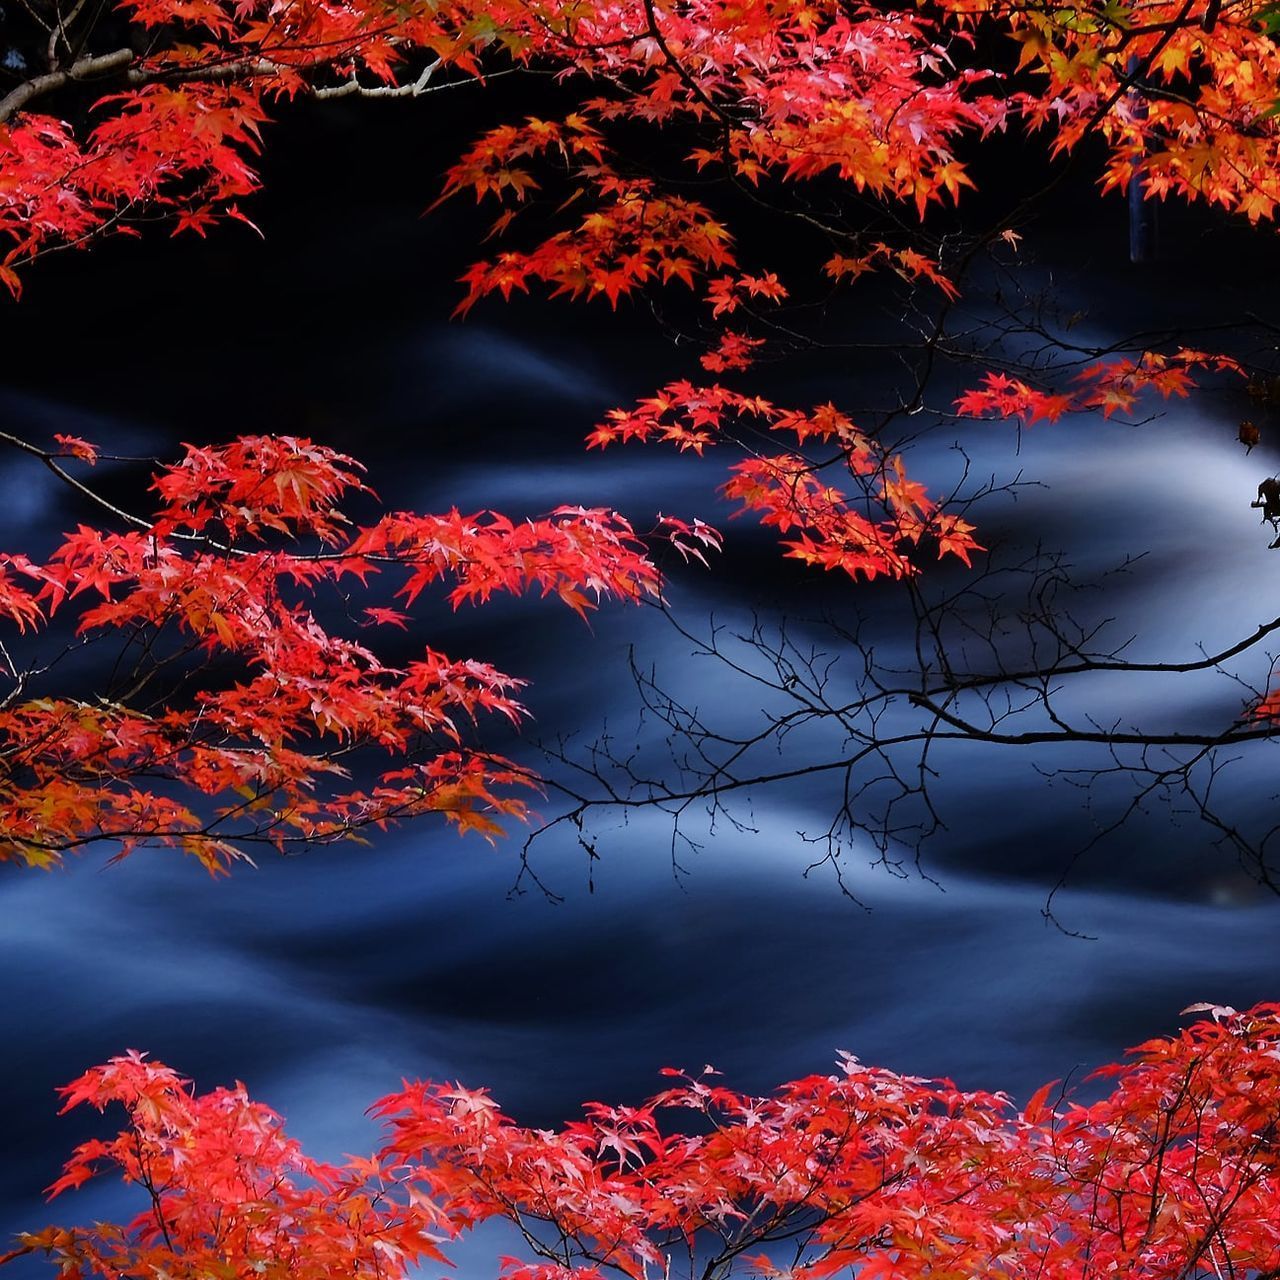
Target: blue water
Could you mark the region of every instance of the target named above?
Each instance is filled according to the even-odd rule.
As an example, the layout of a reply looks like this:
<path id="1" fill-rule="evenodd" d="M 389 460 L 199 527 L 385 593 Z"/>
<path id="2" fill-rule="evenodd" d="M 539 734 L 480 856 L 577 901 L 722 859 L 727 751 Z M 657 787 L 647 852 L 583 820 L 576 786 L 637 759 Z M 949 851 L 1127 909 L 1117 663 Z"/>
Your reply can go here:
<path id="1" fill-rule="evenodd" d="M 745 798 L 734 811 L 754 832 L 689 817 L 699 850 L 672 850 L 670 821 L 653 811 L 599 817 L 597 863 L 557 834 L 534 846 L 534 868 L 562 902 L 533 891 L 517 894 L 519 837 L 494 849 L 426 823 L 375 837 L 372 848 L 327 849 L 242 870 L 221 884 L 169 853 L 141 854 L 112 869 L 94 849 L 58 873 L 0 875 L 6 1050 L 0 1061 L 8 1143 L 0 1174 L 0 1236 L 47 1220 L 39 1196 L 87 1121 L 55 1117 L 54 1087 L 115 1051 L 144 1048 L 209 1086 L 241 1078 L 320 1157 L 369 1149 L 376 1139 L 363 1107 L 407 1076 L 447 1077 L 490 1087 L 512 1114 L 537 1125 L 568 1119 L 584 1099 L 635 1100 L 657 1089 L 659 1067 L 717 1065 L 735 1085 L 754 1090 L 828 1066 L 842 1047 L 875 1064 L 1021 1094 L 1176 1024 L 1178 1009 L 1200 999 L 1243 1005 L 1276 995 L 1280 903 L 1260 892 L 1196 822 L 1157 809 L 1078 863 L 1054 908 L 1075 939 L 1041 919 L 1047 896 L 1091 828 L 1078 789 L 1046 783 L 1032 766 L 1080 763 L 993 748 L 945 751 L 934 797 L 949 827 L 925 848 L 924 870 L 890 874 L 865 847 L 845 855 L 846 894 L 797 833 L 823 829 L 835 800 L 826 775 Z M 575 444 L 603 409 L 645 388 L 633 343 L 478 323 L 459 330 L 428 319 L 367 338 L 366 363 L 379 371 L 364 411 L 382 432 L 348 422 L 341 443 L 365 434 L 372 481 L 392 505 L 540 511 L 561 501 L 616 505 L 642 526 L 657 509 L 716 520 L 732 537 L 724 571 L 680 571 L 669 594 L 676 619 L 699 632 L 711 611 L 732 629 L 790 614 L 796 640 L 834 644 L 812 616 L 866 591 L 779 569 L 758 533 L 729 523 L 713 495 L 718 465 L 639 449 L 586 457 Z M 1141 429 L 1088 421 L 1014 435 L 1001 425 L 964 429 L 974 474 L 1051 480 L 984 508 L 982 534 L 1008 550 L 1040 541 L 1065 548 L 1082 577 L 1147 554 L 1081 606 L 1135 639 L 1129 657 L 1193 652 L 1232 640 L 1266 618 L 1280 564 L 1247 501 L 1276 456 L 1231 445 L 1236 406 L 1211 399 L 1177 407 Z M 587 626 L 551 606 L 523 603 L 430 620 L 429 642 L 533 677 L 531 735 L 638 733 L 627 646 L 715 722 L 750 724 L 767 698 L 691 648 L 656 611 L 607 607 Z M 150 402 L 140 414 L 94 405 L 93 389 L 26 386 L 3 392 L 4 417 L 37 434 L 60 429 L 145 453 L 194 435 L 180 405 Z M 1232 718 L 1242 694 L 1213 675 L 1175 683 L 1099 677 L 1063 704 L 1160 725 Z M 0 457 L 0 522 L 5 546 L 39 549 L 79 514 L 29 463 Z M 1239 799 L 1256 818 L 1273 803 L 1269 754 L 1255 752 L 1240 767 Z M 107 1185 L 58 1202 L 56 1215 L 71 1221 L 122 1211 Z M 941 483 L 959 464 L 940 434 L 913 455 L 916 471 Z M 886 596 L 864 594 L 888 659 L 903 642 Z M 834 738 L 798 736 L 786 760 L 832 759 Z M 333 418 L 362 390 L 320 388 L 313 396 Z"/>

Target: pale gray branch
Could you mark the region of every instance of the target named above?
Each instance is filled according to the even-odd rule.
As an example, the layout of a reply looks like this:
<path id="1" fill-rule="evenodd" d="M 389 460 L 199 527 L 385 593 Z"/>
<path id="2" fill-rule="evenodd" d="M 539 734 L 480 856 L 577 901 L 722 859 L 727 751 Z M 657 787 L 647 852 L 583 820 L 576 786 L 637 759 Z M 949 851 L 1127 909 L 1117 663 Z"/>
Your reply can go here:
<path id="1" fill-rule="evenodd" d="M 136 55 L 132 49 L 124 48 L 104 54 L 81 58 L 66 69 L 47 73 L 22 83 L 9 92 L 0 102 L 0 123 L 4 122 L 33 99 L 71 83 L 119 70 L 133 61 Z"/>
<path id="2" fill-rule="evenodd" d="M 353 96 L 368 98 L 399 98 L 420 96 L 431 88 L 430 81 L 436 70 L 442 65 L 439 58 L 426 67 L 415 81 L 401 85 L 364 86 L 354 75 L 341 85 L 316 87 L 310 91 L 316 99 L 325 100 Z"/>
<path id="3" fill-rule="evenodd" d="M 132 49 L 122 48 L 109 53 L 81 58 L 67 68 L 37 76 L 15 87 L 0 102 L 0 123 L 4 123 L 34 99 L 74 83 L 127 69 L 125 80 L 134 87 L 156 82 L 223 81 L 242 77 L 252 78 L 277 74 L 286 68 L 267 58 L 249 58 L 217 63 L 179 67 L 164 66 L 148 67 L 131 66 L 137 56 Z M 428 65 L 414 81 L 400 85 L 364 85 L 354 76 L 340 85 L 310 87 L 309 93 L 317 99 L 324 100 L 355 96 L 374 99 L 413 98 L 435 90 L 451 87 L 455 81 L 433 86 L 432 77 L 443 64 L 438 58 Z"/>

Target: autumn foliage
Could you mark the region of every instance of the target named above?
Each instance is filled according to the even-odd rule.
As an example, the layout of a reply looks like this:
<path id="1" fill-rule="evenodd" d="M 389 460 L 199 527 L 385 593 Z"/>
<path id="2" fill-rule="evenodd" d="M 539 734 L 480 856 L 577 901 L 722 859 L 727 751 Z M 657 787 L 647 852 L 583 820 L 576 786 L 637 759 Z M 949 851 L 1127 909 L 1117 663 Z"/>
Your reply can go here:
<path id="1" fill-rule="evenodd" d="M 1196 1005 L 1212 1016 L 1133 1050 L 1127 1062 L 1096 1071 L 1087 1101 L 1051 1082 L 1019 1109 L 1007 1097 L 868 1067 L 845 1055 L 834 1073 L 790 1081 L 765 1098 L 743 1095 L 719 1083 L 709 1068 L 695 1077 L 671 1070 L 672 1086 L 640 1106 L 585 1105 L 583 1118 L 554 1131 L 521 1127 L 486 1092 L 432 1083 L 407 1084 L 369 1109 L 384 1125 L 383 1145 L 372 1155 L 335 1165 L 311 1160 L 285 1132 L 280 1116 L 249 1098 L 243 1085 L 203 1093 L 162 1064 L 132 1053 L 88 1072 L 62 1090 L 65 1111 L 84 1105 L 123 1110 L 127 1123 L 117 1136 L 79 1145 L 50 1191 L 53 1196 L 113 1173 L 135 1189 L 138 1214 L 129 1224 L 51 1228 L 21 1237 L 10 1258 L 43 1252 L 69 1276 L 123 1278 L 400 1277 L 416 1264 L 445 1262 L 449 1242 L 493 1219 L 514 1226 L 516 1254 L 499 1259 L 502 1280 L 597 1280 L 604 1276 L 756 1276 L 813 1280 L 842 1273 L 895 1280 L 941 1276 L 1174 1278 L 1272 1275 L 1280 1264 L 1280 1005 L 1261 1005 L 1247 1012 Z"/>
<path id="2" fill-rule="evenodd" d="M 1244 369 L 1231 357 L 1178 347 L 1170 356 L 1146 351 L 1138 360 L 1118 358 L 1089 365 L 1078 373 L 1067 387 L 1052 391 L 1034 388 L 1024 381 L 1001 373 L 987 373 L 979 387 L 968 391 L 956 400 L 956 412 L 966 416 L 1018 421 L 1026 425 L 1057 422 L 1064 414 L 1100 412 L 1107 418 L 1117 413 L 1128 416 L 1137 410 L 1145 391 L 1156 391 L 1164 399 L 1188 396 L 1193 388 L 1196 370 L 1228 371 L 1240 375 Z"/>
<path id="3" fill-rule="evenodd" d="M 45 628 L 70 616 L 80 642 L 99 640 L 117 650 L 111 682 L 89 700 L 42 692 L 38 662 L 23 668 L 16 643 L 4 649 L 11 688 L 0 709 L 4 764 L 0 780 L 0 856 L 46 867 L 64 852 L 94 841 L 110 841 L 121 855 L 140 845 L 178 847 L 217 872 L 256 842 L 280 848 L 332 840 L 417 814 L 441 813 L 461 830 L 497 834 L 499 818 L 522 818 L 531 775 L 469 743 L 471 723 L 489 715 L 521 722 L 520 681 L 474 659 L 452 658 L 427 646 L 408 660 L 386 661 L 375 650 L 379 629 L 406 627 L 419 596 L 433 591 L 456 609 L 504 593 L 550 595 L 582 615 L 602 599 L 640 600 L 660 592 L 659 572 L 626 519 L 608 510 L 560 507 L 544 518 L 514 522 L 494 512 L 389 513 L 362 525 L 352 521 L 343 504 L 370 495 L 357 462 L 332 450 L 294 437 L 253 437 L 218 448 L 187 447 L 184 458 L 154 474 L 154 513 L 111 532 L 81 524 L 41 563 L 16 553 L 0 557 L 0 612 L 36 652 L 51 643 Z M 97 456 L 88 443 L 63 436 L 46 461 L 65 477 Z M 715 540 L 712 533 L 665 518 L 655 532 L 694 551 Z M 381 575 L 395 576 L 392 590 L 365 608 L 354 602 Z M 373 782 L 360 788 L 350 783 L 351 766 L 370 758 Z"/>
<path id="4" fill-rule="evenodd" d="M 1058 154 L 1100 142 L 1102 187 L 1126 187 L 1140 171 L 1149 193 L 1207 200 L 1257 220 L 1270 217 L 1276 200 L 1280 63 L 1266 6 L 1205 0 L 1031 6 L 1012 0 L 974 4 L 937 0 L 902 9 L 820 2 L 689 0 L 558 0 L 389 4 L 384 0 L 278 0 L 231 4 L 215 0 L 126 0 L 115 17 L 135 38 L 115 43 L 82 5 L 69 14 L 51 4 L 44 69 L 18 80 L 0 105 L 0 277 L 16 292 L 23 265 L 46 252 L 165 214 L 176 230 L 203 233 L 220 218 L 245 218 L 241 202 L 256 188 L 255 159 L 272 106 L 290 97 L 417 96 L 514 68 L 550 71 L 580 92 L 572 110 L 491 128 L 446 173 L 442 198 L 468 196 L 497 209 L 490 232 L 499 246 L 464 272 L 463 313 L 487 295 L 530 291 L 617 303 L 642 291 L 670 286 L 690 291 L 707 305 L 703 363 L 714 373 L 745 370 L 774 345 L 768 308 L 886 271 L 937 293 L 944 305 L 959 294 L 951 263 L 909 229 L 972 187 L 969 153 L 996 132 L 1020 130 Z M 647 127 L 651 152 L 695 175 L 776 205 L 780 186 L 835 182 L 889 212 L 906 232 L 898 241 L 809 215 L 831 252 L 796 281 L 796 263 L 743 263 L 724 213 L 631 163 L 616 145 L 621 129 Z M 880 572 L 894 570 L 893 554 L 876 561 Z"/>
<path id="5" fill-rule="evenodd" d="M 777 308 L 856 288 L 865 275 L 890 275 L 930 298 L 942 317 L 959 295 L 974 246 L 946 247 L 923 233 L 933 213 L 964 198 L 974 150 L 995 133 L 1019 131 L 1059 155 L 1093 144 L 1103 188 L 1126 187 L 1140 174 L 1151 196 L 1197 198 L 1263 220 L 1275 207 L 1280 62 L 1266 6 L 1205 0 L 1027 5 L 1018 0 L 934 0 L 907 8 L 781 0 L 447 0 L 433 4 L 299 0 L 126 0 L 107 23 L 96 10 L 51 1 L 37 45 L 19 51 L 13 87 L 0 103 L 0 275 L 16 293 L 24 266 L 48 252 L 164 215 L 178 232 L 204 233 L 221 218 L 244 218 L 242 202 L 256 187 L 255 159 L 268 116 L 290 98 L 420 96 L 522 68 L 557 74 L 572 108 L 487 129 L 446 172 L 440 199 L 467 198 L 492 211 L 489 250 L 462 273 L 461 315 L 486 297 L 536 291 L 610 305 L 658 288 L 679 290 L 700 309 L 700 361 L 708 375 L 738 375 L 787 347 Z M 969 563 L 981 547 L 973 526 L 906 475 L 904 461 L 834 406 L 782 408 L 735 386 L 678 380 L 599 424 L 590 443 L 654 439 L 694 449 L 732 441 L 746 456 L 732 465 L 725 493 L 781 532 L 789 556 L 855 577 L 908 577 L 939 555 Z M 1037 387 L 996 371 L 956 402 L 959 415 L 1055 419 L 1068 411 L 1132 412 L 1143 389 L 1185 394 L 1193 371 L 1226 363 L 1200 352 L 1146 352 L 1085 372 L 1073 387 Z M 804 211 L 804 226 L 828 247 L 815 261 L 744 261 L 718 191 L 786 210 L 786 188 L 843 192 L 868 210 L 867 226 Z M 654 164 L 640 170 L 627 131 L 645 130 Z M 318 836 L 348 819 L 339 812 L 306 826 Z M 562 557 L 563 526 L 536 555 Z M 988 243 L 1017 244 L 1014 229 L 988 229 Z M 31 622 L 31 605 L 15 594 L 9 612 Z M 221 608 L 206 608 L 210 626 L 232 626 Z M 762 449 L 759 435 L 791 438 Z M 879 218 L 894 234 L 868 230 Z"/>

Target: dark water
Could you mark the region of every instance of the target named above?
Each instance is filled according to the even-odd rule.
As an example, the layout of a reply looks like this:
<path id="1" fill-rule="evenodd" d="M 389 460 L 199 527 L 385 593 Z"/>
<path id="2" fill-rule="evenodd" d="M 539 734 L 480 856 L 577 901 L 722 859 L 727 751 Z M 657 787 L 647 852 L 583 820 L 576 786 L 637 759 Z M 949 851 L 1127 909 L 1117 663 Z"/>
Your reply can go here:
<path id="1" fill-rule="evenodd" d="M 38 1198 L 86 1122 L 55 1117 L 54 1087 L 115 1051 L 145 1048 L 208 1086 L 241 1078 L 321 1157 L 368 1149 L 376 1137 L 362 1109 L 405 1076 L 448 1077 L 490 1087 L 515 1116 L 545 1125 L 569 1118 L 583 1099 L 634 1100 L 656 1089 L 658 1067 L 715 1064 L 739 1087 L 759 1089 L 827 1066 L 842 1047 L 877 1065 L 1021 1093 L 1173 1025 L 1185 1004 L 1275 999 L 1280 904 L 1260 894 L 1198 826 L 1156 812 L 1080 863 L 1057 907 L 1086 943 L 1044 924 L 1040 907 L 1088 825 L 1076 790 L 1047 786 L 1021 754 L 990 749 L 948 753 L 936 796 L 950 827 L 926 852 L 931 875 L 896 878 L 854 854 L 844 872 L 866 910 L 848 900 L 795 833 L 825 824 L 833 798 L 821 780 L 753 798 L 751 835 L 723 823 L 673 870 L 670 824 L 652 811 L 600 824 L 598 863 L 553 837 L 535 849 L 537 870 L 565 901 L 509 893 L 519 871 L 514 844 L 492 849 L 426 823 L 375 839 L 374 847 L 317 851 L 213 883 L 171 854 L 144 854 L 110 870 L 93 851 L 63 872 L 0 875 L 6 1043 L 0 1066 L 7 1116 L 0 1184 L 0 1236 L 47 1220 Z M 283 249 L 245 248 L 243 296 L 226 298 L 227 248 L 178 253 L 185 280 L 109 253 L 68 314 L 53 304 L 70 266 L 23 313 L 5 312 L 12 363 L 0 409 L 14 431 L 67 431 L 141 453 L 241 429 L 305 429 L 361 454 L 389 505 L 541 511 L 561 501 L 613 504 L 643 525 L 656 509 L 725 521 L 712 495 L 717 466 L 640 450 L 587 458 L 576 444 L 601 411 L 688 369 L 633 319 L 552 330 L 562 312 L 491 313 L 463 328 L 444 324 L 451 296 L 435 273 L 402 281 L 400 253 L 429 253 L 433 235 L 408 218 L 387 228 L 349 191 L 344 219 L 371 229 L 355 263 L 373 279 L 344 290 L 352 266 L 325 256 L 326 228 L 303 226 Z M 1147 552 L 1131 574 L 1111 582 L 1102 606 L 1150 652 L 1215 647 L 1271 616 L 1280 554 L 1268 552 L 1247 499 L 1276 458 L 1229 447 L 1238 405 L 1209 398 L 1142 427 L 1070 422 L 1015 438 L 1002 426 L 969 430 L 964 443 L 977 472 L 1050 478 L 1053 487 L 990 503 L 983 535 L 1063 546 L 1083 574 Z M 537 731 L 636 732 L 627 645 L 715 716 L 750 718 L 759 700 L 649 611 L 607 608 L 587 627 L 547 606 L 521 604 L 431 621 L 429 642 L 530 676 Z M 730 624 L 783 599 L 798 628 L 832 587 L 777 569 L 745 527 L 729 526 L 738 544 L 722 572 L 679 574 L 671 594 L 677 617 L 696 630 L 711 609 Z M 40 549 L 78 513 L 21 461 L 1 459 L 0 517 L 5 547 Z M 1229 718 L 1239 705 L 1213 680 L 1191 680 L 1170 693 L 1133 679 L 1092 688 L 1118 715 Z M 66 1220 L 121 1212 L 114 1190 L 90 1188 L 56 1206 Z M 1274 804 L 1267 758 L 1245 762 L 1240 789 L 1256 810 Z M 917 452 L 917 471 L 942 478 L 956 462 L 942 438 Z M 477 1252 L 467 1273 L 492 1268 Z"/>

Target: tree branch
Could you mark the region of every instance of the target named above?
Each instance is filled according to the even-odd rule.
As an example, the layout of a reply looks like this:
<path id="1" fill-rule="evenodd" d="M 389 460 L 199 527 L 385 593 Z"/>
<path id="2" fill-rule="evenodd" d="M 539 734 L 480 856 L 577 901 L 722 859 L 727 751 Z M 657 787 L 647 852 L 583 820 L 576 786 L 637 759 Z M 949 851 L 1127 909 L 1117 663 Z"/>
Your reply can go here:
<path id="1" fill-rule="evenodd" d="M 68 84 L 116 71 L 128 66 L 137 56 L 132 49 L 122 48 L 109 53 L 82 58 L 64 70 L 50 72 L 27 81 L 11 90 L 0 102 L 0 123 L 4 122 L 35 98 L 63 87 Z"/>

